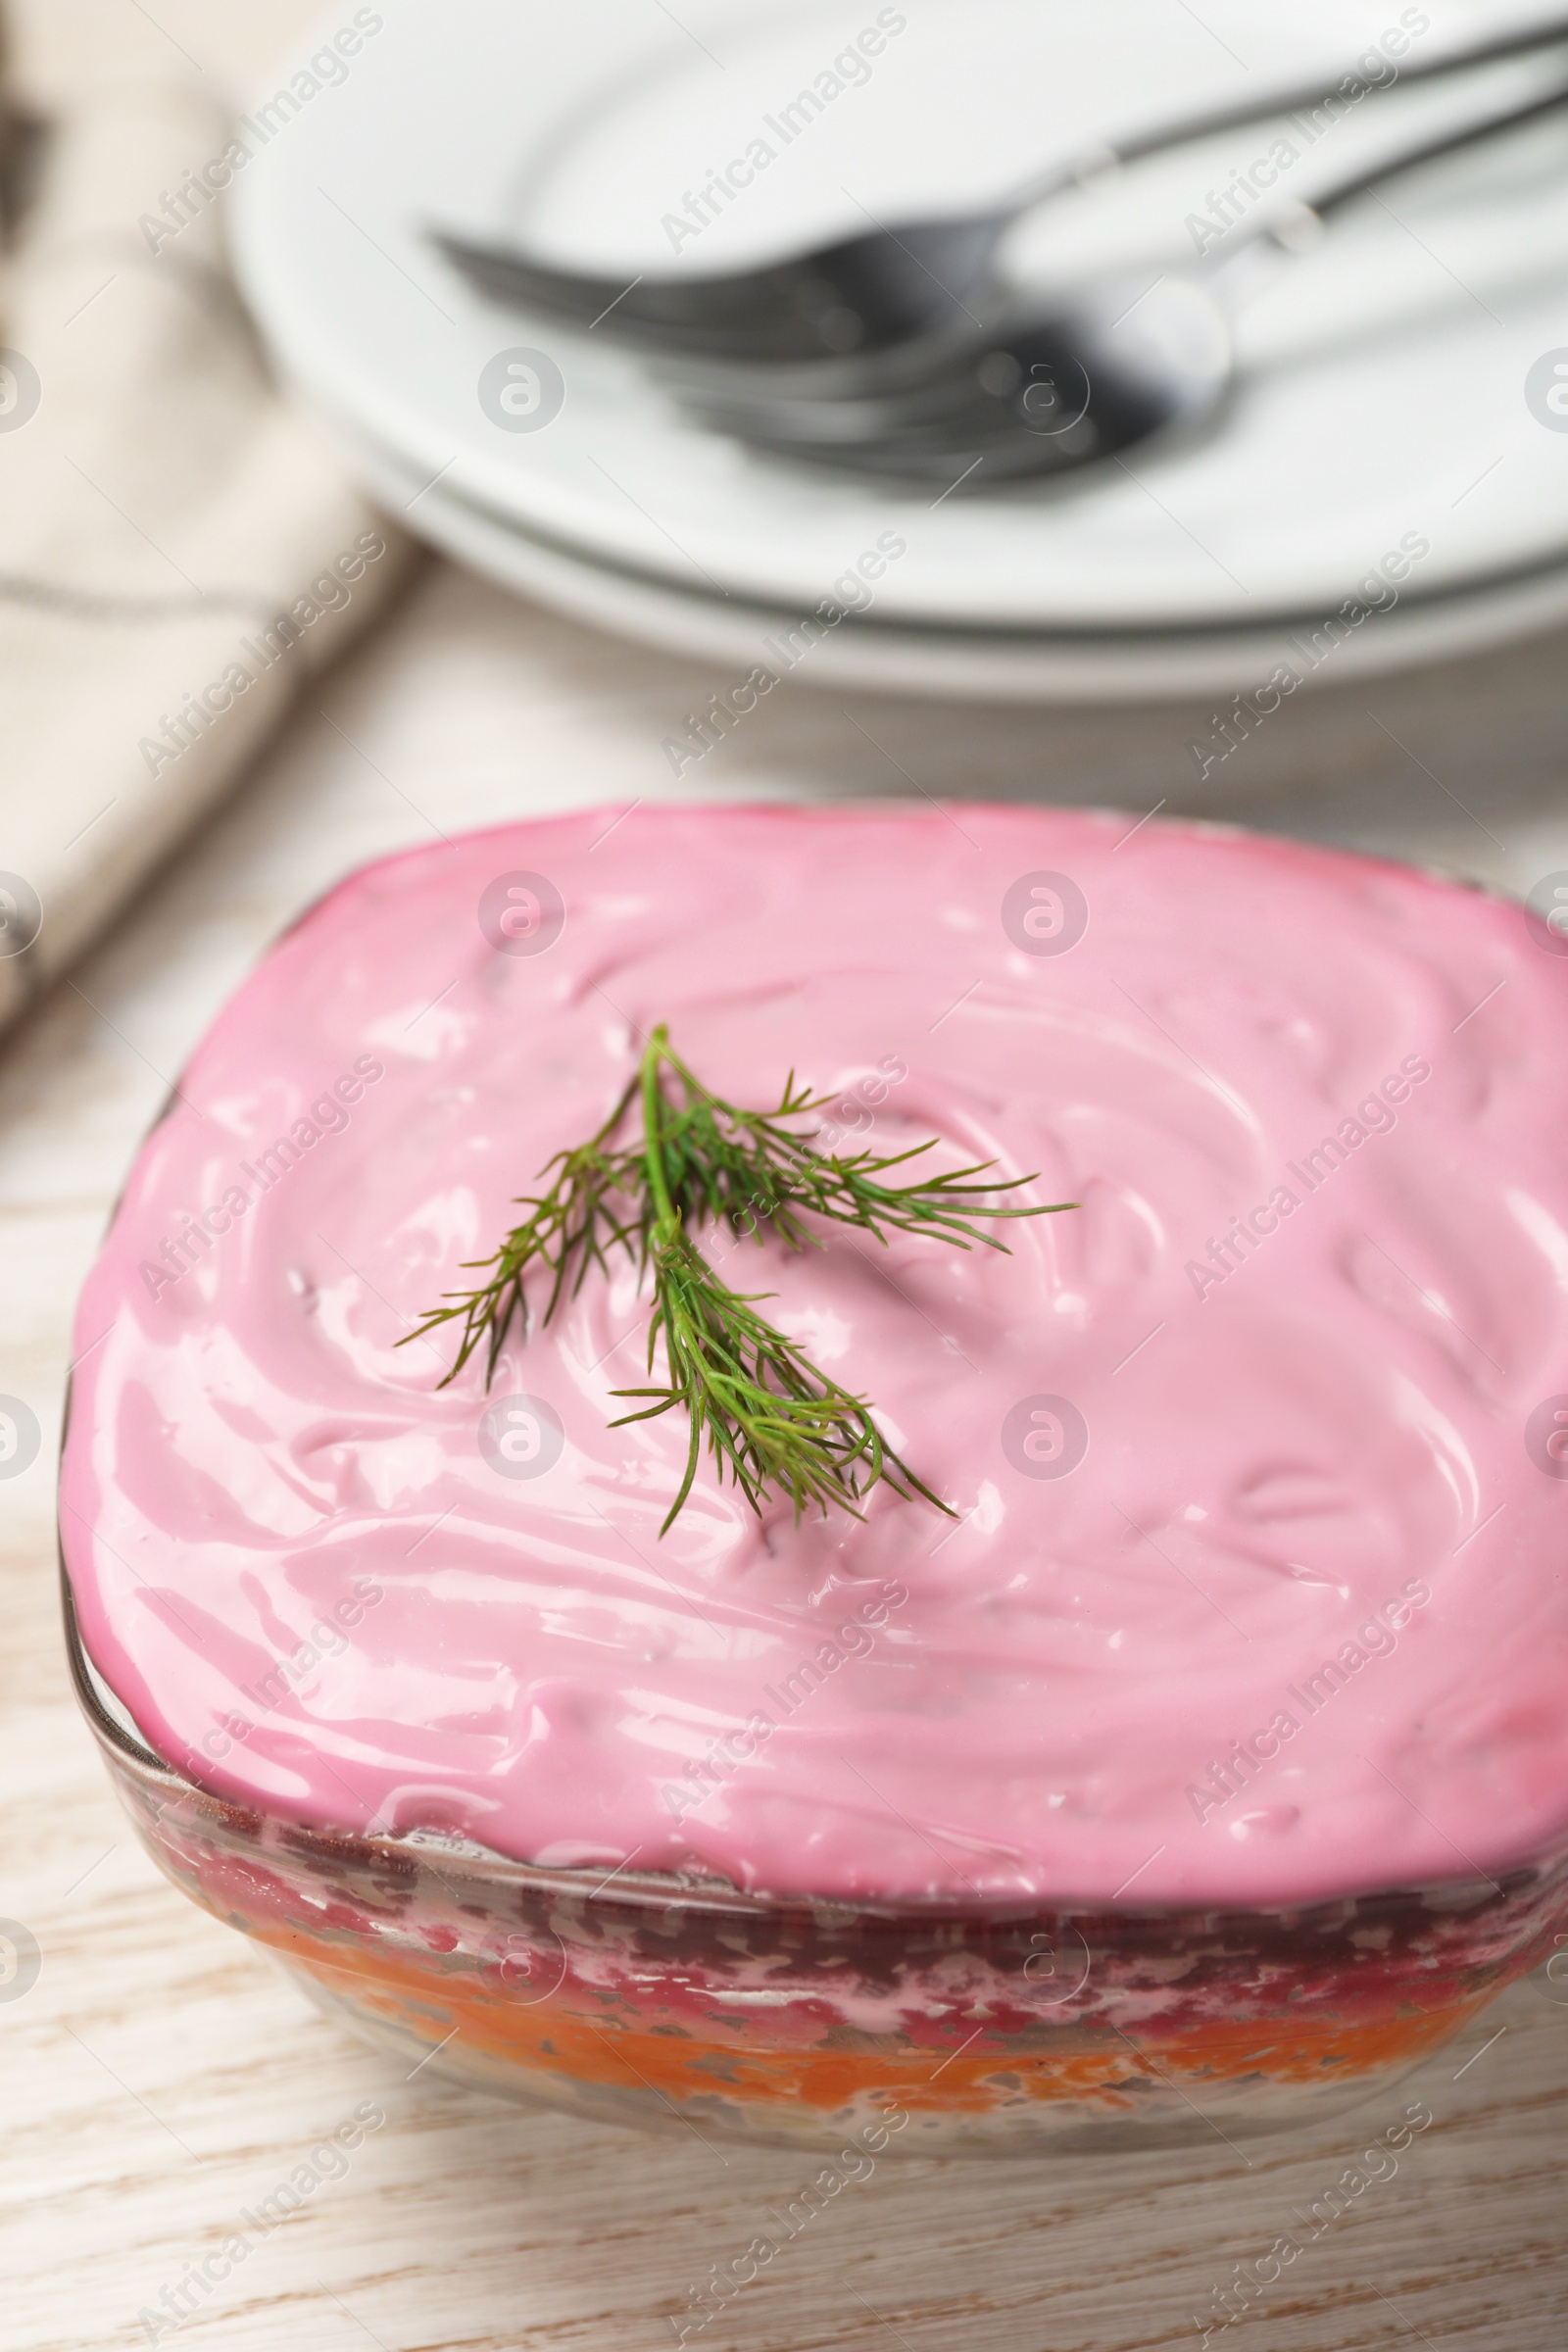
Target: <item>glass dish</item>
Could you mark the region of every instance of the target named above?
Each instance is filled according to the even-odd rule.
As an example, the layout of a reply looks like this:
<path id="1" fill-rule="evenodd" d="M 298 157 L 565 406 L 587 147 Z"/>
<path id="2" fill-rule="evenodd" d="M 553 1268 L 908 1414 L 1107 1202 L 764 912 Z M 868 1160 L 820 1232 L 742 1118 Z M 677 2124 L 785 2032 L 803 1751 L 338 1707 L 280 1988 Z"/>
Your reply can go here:
<path id="1" fill-rule="evenodd" d="M 936 2155 L 1142 2147 L 1255 2134 L 1336 2113 L 1396 2080 L 1464 2028 L 1494 1995 L 1547 1955 L 1568 1915 L 1568 1847 L 1491 1879 L 1390 1890 L 1287 1910 L 846 1904 L 771 1898 L 710 1881 L 527 1866 L 427 1832 L 396 1839 L 310 1830 L 218 1798 L 153 1755 L 85 1657 L 66 1586 L 66 1629 L 77 1693 L 134 1828 L 163 1872 L 206 1910 L 263 1943 L 320 2007 L 406 2060 L 452 2082 L 609 2122 L 835 2148 L 856 2132 L 869 2145 Z"/>

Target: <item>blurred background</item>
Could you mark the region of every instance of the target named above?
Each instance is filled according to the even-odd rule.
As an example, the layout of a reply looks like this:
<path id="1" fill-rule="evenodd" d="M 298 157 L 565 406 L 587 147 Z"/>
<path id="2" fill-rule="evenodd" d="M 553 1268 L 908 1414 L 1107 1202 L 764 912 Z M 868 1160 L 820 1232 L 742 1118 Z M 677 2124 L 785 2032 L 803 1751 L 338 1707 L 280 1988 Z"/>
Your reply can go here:
<path id="1" fill-rule="evenodd" d="M 212 0 L 10 0 L 0 541 L 6 905 L 0 1019 L 8 1021 L 161 880 L 220 802 L 295 862 L 303 901 L 344 862 L 333 810 L 375 811 L 356 850 L 570 800 L 824 794 L 1040 797 L 1220 815 L 1418 856 L 1524 892 L 1542 872 L 1559 767 L 1557 678 L 1568 613 L 1558 342 L 1567 342 L 1568 136 L 1550 8 L 1335 0 L 1307 20 L 1271 0 L 1126 0 L 1113 33 L 1070 7 L 778 8 L 738 0 L 678 19 L 654 0 L 611 0 L 574 19 L 470 0 L 458 30 L 425 0 L 322 15 L 300 0 L 223 10 Z M 945 313 L 967 368 L 1002 366 L 1012 455 L 969 413 L 920 445 L 912 480 L 878 473 L 880 428 L 836 471 L 764 446 L 779 370 L 714 366 L 636 340 L 648 295 L 876 230 L 906 280 Z M 1005 237 L 1000 296 L 961 244 L 909 245 L 910 220 L 984 217 L 1032 174 L 1080 171 Z M 1079 399 L 1079 361 L 1039 330 L 1061 287 L 1121 320 L 1131 382 Z M 1529 109 L 1528 122 L 1379 184 L 1303 237 L 1301 205 L 1437 141 Z M 577 318 L 507 298 L 504 266 L 519 257 L 590 278 Z M 1114 174 L 1097 151 L 1225 110 L 1255 118 Z M 1204 380 L 1193 418 L 1138 439 L 1151 372 Z M 1534 33 L 1537 52 L 1423 82 L 1445 55 Z M 441 235 L 502 260 L 501 287 L 455 265 Z M 1196 280 L 1220 294 L 1218 327 L 1181 313 Z M 710 421 L 750 400 L 763 418 L 750 442 Z M 1098 424 L 1098 463 L 1064 461 Z"/>
<path id="2" fill-rule="evenodd" d="M 296 2005 L 252 1947 L 190 1913 L 124 1838 L 60 1665 L 51 1497 L 74 1297 L 129 1156 L 215 1008 L 279 929 L 351 864 L 429 837 L 580 803 L 847 796 L 1025 799 L 1214 817 L 1396 854 L 1523 896 L 1568 866 L 1562 677 L 1568 662 L 1568 24 L 1544 5 L 1262 0 L 908 0 L 908 5 L 609 0 L 554 12 L 509 0 L 5 0 L 0 365 L 0 1408 L 23 1435 L 1 1462 L 0 1912 L 31 1923 L 47 1964 L 25 2002 L 0 1991 L 15 2197 L 2 2212 L 12 2341 L 32 2351 L 163 2341 L 182 2268 L 385 2077 Z M 403 2085 L 358 2167 L 180 2332 L 189 2343 L 505 2347 L 649 2341 L 760 2199 L 790 2191 L 789 2159 L 738 2150 L 728 2179 L 692 2157 Z M 1224 2149 L 1078 2213 L 1070 2183 L 876 2181 L 824 2225 L 815 2270 L 754 2291 L 758 2344 L 881 2342 L 847 2279 L 865 2245 L 896 2271 L 916 2339 L 1034 2345 L 1044 2297 L 1074 2347 L 1176 2343 L 1232 2260 L 1242 2162 Z M 1558 2010 L 1522 1991 L 1500 2056 L 1444 2088 L 1423 2184 L 1399 2187 L 1283 2318 L 1279 2349 L 1405 2341 L 1383 2302 L 1473 2352 L 1560 2341 L 1563 2261 L 1551 2201 Z M 823 335 L 808 373 L 636 339 L 658 291 L 887 230 L 880 262 L 935 339 L 884 352 L 855 303 L 764 290 L 763 318 Z M 1104 154 L 1208 113 L 1234 123 L 1117 174 Z M 1535 47 L 1427 86 L 1418 68 L 1515 33 Z M 1518 127 L 1391 177 L 1396 157 L 1516 113 Z M 1486 2232 L 1488 2261 L 1439 2277 L 1430 2248 Z M 1056 194 L 1008 227 L 1008 192 L 1054 169 Z M 1303 2198 L 1317 2187 L 1311 2147 L 1274 2162 Z M 847 432 L 852 463 L 813 463 L 799 442 Z M 1172 381 L 1188 405 L 1146 435 Z M 1378 181 L 1318 223 L 1332 190 Z"/>

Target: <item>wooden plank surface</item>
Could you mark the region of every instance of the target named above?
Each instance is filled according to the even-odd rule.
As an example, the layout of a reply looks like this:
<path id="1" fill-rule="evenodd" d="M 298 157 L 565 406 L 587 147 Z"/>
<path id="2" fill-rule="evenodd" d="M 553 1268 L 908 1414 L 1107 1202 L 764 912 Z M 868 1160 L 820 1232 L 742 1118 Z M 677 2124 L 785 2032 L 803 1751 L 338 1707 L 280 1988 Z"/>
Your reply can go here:
<path id="1" fill-rule="evenodd" d="M 194 2309 L 177 2335 L 194 2352 L 301 2345 L 312 2351 L 617 2352 L 664 2344 L 710 2266 L 740 2251 L 811 2174 L 803 2156 L 639 2137 L 453 2092 L 357 2045 L 308 2007 L 263 1956 L 170 1889 L 132 1843 L 67 1690 L 55 1613 L 51 1472 L 72 1303 L 131 1150 L 209 1015 L 280 925 L 350 863 L 397 845 L 532 808 L 673 790 L 660 748 L 667 717 L 707 689 L 703 672 L 557 622 L 438 566 L 130 919 L 38 1012 L 0 1059 L 0 1391 L 28 1401 L 45 1431 L 39 1460 L 0 1489 L 5 1640 L 0 1654 L 0 1910 L 37 1937 L 43 1970 L 24 1997 L 0 2001 L 0 2271 L 9 2352 L 104 2352 L 152 2340 L 139 2321 L 366 2100 L 387 2121 Z M 1434 2123 L 1292 2267 L 1260 2310 L 1212 2340 L 1243 2352 L 1346 2352 L 1426 2342 L 1449 2352 L 1559 2352 L 1568 2335 L 1563 2153 L 1568 2144 L 1568 2013 L 1537 1979 L 1518 1988 L 1453 2051 L 1356 2116 L 1287 2140 L 1150 2156 L 995 2164 L 885 2159 L 818 2217 L 694 2344 L 709 2352 L 1143 2352 L 1202 2342 L 1197 2321 L 1239 2263 L 1255 2260 L 1418 2095 Z M 782 716 L 701 786 L 706 794 L 872 789 L 847 711 L 927 785 L 1027 788 L 1020 747 L 1054 721 L 780 693 Z M 1465 783 L 1473 819 L 1433 792 L 1438 820 L 1422 827 L 1395 789 L 1293 795 L 1266 777 L 1229 812 L 1463 863 L 1519 887 L 1568 860 L 1568 812 L 1556 788 L 1523 771 Z M 1087 796 L 1148 808 L 1113 791 L 1113 729 Z M 1371 705 L 1412 727 L 1389 691 Z M 1193 803 L 1170 763 L 1171 806 Z"/>

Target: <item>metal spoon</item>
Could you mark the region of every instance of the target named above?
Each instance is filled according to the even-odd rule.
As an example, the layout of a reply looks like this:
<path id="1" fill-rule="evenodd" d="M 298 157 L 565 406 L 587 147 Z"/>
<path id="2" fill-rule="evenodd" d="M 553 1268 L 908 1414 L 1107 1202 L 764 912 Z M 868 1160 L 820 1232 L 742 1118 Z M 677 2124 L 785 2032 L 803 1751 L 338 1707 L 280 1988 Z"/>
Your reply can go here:
<path id="1" fill-rule="evenodd" d="M 1339 93 L 1340 84 L 1316 84 L 1191 116 L 1179 123 L 1095 146 L 1058 161 L 988 211 L 876 227 L 797 257 L 751 270 L 711 276 L 612 278 L 556 268 L 519 250 L 479 242 L 452 231 L 433 231 L 437 247 L 482 293 L 503 304 L 602 331 L 610 337 L 683 356 L 761 363 L 799 363 L 879 352 L 973 319 L 973 306 L 985 304 L 997 249 L 1014 223 L 1043 201 L 1111 170 L 1261 120 L 1321 106 Z M 1400 61 L 1393 87 L 1435 80 L 1484 65 L 1528 55 L 1568 40 L 1568 15 L 1438 58 Z"/>
<path id="2" fill-rule="evenodd" d="M 1568 84 L 1542 97 L 1419 146 L 1339 183 L 1308 202 L 1294 201 L 1257 226 L 1230 255 L 1200 271 L 1167 273 L 1141 291 L 1127 279 L 1084 290 L 984 331 L 864 362 L 814 393 L 801 376 L 781 391 L 776 375 L 662 370 L 699 421 L 768 454 L 834 467 L 974 491 L 1020 477 L 1064 473 L 1116 455 L 1158 432 L 1207 416 L 1219 407 L 1235 372 L 1231 321 L 1236 310 L 1291 257 L 1318 239 L 1330 216 L 1383 182 L 1421 165 L 1568 108 Z"/>

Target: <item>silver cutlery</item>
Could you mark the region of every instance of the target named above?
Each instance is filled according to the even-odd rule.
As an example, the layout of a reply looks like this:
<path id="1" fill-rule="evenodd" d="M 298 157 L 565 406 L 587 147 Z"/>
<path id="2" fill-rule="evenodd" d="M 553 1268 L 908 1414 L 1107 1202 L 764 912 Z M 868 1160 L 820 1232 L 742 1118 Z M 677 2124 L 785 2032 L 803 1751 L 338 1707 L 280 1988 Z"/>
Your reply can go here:
<path id="1" fill-rule="evenodd" d="M 643 348 L 685 357 L 768 364 L 814 362 L 886 351 L 970 319 L 975 304 L 995 306 L 993 279 L 998 247 L 1016 222 L 1043 202 L 1109 172 L 1245 124 L 1325 104 L 1339 88 L 1316 83 L 1191 116 L 1177 123 L 1089 148 L 1059 160 L 996 206 L 978 214 L 939 217 L 871 229 L 756 269 L 717 275 L 618 279 L 558 268 L 521 250 L 437 229 L 433 239 L 454 267 L 487 297 L 537 316 L 557 318 Z M 1568 17 L 1560 16 L 1528 30 L 1518 30 L 1446 55 L 1401 61 L 1393 87 L 1407 87 L 1547 49 L 1568 40 Z"/>
<path id="2" fill-rule="evenodd" d="M 984 327 L 826 370 L 658 369 L 691 414 L 708 426 L 774 457 L 973 492 L 1028 476 L 1060 475 L 1111 458 L 1160 432 L 1204 421 L 1219 409 L 1234 378 L 1232 318 L 1284 263 L 1317 241 L 1332 216 L 1400 173 L 1568 109 L 1568 83 L 1531 101 L 1423 143 L 1260 220 L 1225 254 L 1194 270 L 1165 271 L 1151 284 L 1121 278 L 1070 292 Z"/>

